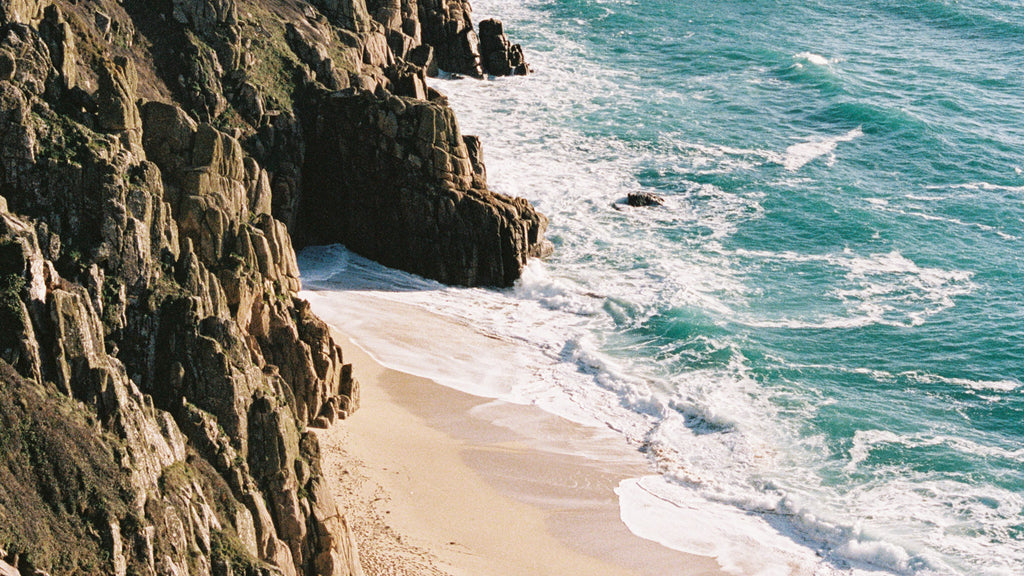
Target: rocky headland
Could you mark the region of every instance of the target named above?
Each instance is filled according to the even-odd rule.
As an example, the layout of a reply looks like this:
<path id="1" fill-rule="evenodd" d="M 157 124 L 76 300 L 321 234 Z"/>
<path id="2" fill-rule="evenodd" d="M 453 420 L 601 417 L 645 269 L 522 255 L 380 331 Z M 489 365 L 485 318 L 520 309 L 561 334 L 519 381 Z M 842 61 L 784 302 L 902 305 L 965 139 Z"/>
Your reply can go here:
<path id="1" fill-rule="evenodd" d="M 478 38 L 465 0 L 11 0 L 0 5 L 0 574 L 329 575 L 361 574 L 357 543 L 324 483 L 318 439 L 306 427 L 329 427 L 359 406 L 359 387 L 329 329 L 296 294 L 301 287 L 294 249 L 305 244 L 339 242 L 382 263 L 450 283 L 505 286 L 516 280 L 528 257 L 544 254 L 546 219 L 527 202 L 488 191 L 479 140 L 462 134 L 444 96 L 427 86 L 424 78 L 441 70 L 472 76 L 527 73 L 521 49 L 509 42 L 499 24 L 482 25 Z"/>

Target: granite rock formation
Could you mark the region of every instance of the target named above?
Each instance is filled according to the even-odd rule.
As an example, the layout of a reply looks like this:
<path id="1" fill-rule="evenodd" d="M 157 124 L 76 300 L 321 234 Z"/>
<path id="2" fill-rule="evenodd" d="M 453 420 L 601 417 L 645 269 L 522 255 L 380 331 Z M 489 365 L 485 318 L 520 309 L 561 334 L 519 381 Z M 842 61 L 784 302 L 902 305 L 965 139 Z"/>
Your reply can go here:
<path id="1" fill-rule="evenodd" d="M 81 19 L 50 4 L 37 27 L 16 22 L 0 27 L 0 59 L 13 63 L 0 81 L 0 373 L 4 411 L 0 498 L 0 547 L 7 563 L 22 571 L 164 574 L 359 574 L 357 552 L 340 513 L 322 486 L 315 436 L 304 430 L 309 423 L 325 424 L 357 406 L 358 388 L 327 328 L 295 294 L 300 282 L 286 225 L 272 218 L 268 175 L 231 134 L 194 120 L 178 106 L 151 102 L 139 107 L 139 75 L 133 60 L 124 55 L 67 60 Z M 73 91 L 79 76 L 93 91 Z"/>
<path id="2" fill-rule="evenodd" d="M 434 74 L 433 66 L 452 73 L 481 77 L 486 74 L 500 76 L 529 74 L 530 69 L 524 58 L 522 48 L 519 44 L 512 44 L 504 32 L 502 23 L 494 18 L 480 22 L 479 35 L 473 28 L 471 5 L 465 0 L 401 0 L 403 8 L 410 4 L 418 6 L 419 26 L 404 25 L 406 30 L 421 31 L 422 43 L 432 47 L 432 53 L 423 64 Z M 398 4 L 400 0 L 375 0 L 383 4 Z"/>
<path id="3" fill-rule="evenodd" d="M 664 198 L 651 192 L 632 192 L 627 195 L 626 202 L 629 206 L 636 207 L 646 207 L 661 206 L 665 204 Z"/>
<path id="4" fill-rule="evenodd" d="M 464 0 L 418 0 L 418 11 L 423 43 L 432 46 L 438 67 L 445 71 L 479 77 L 483 77 L 483 70 L 480 59 L 479 38 L 473 27 L 471 6 Z"/>
<path id="5" fill-rule="evenodd" d="M 483 69 L 486 73 L 496 76 L 525 75 L 531 71 L 526 62 L 521 45 L 511 43 L 504 31 L 501 21 L 494 19 L 480 21 L 479 30 L 481 61 Z"/>
<path id="6" fill-rule="evenodd" d="M 308 138 L 311 145 L 305 172 L 305 190 L 296 236 L 300 243 L 315 244 L 342 242 L 354 250 L 380 262 L 447 283 L 467 285 L 509 285 L 519 276 L 528 256 L 542 256 L 547 246 L 542 237 L 548 221 L 526 201 L 494 194 L 486 189 L 478 141 L 472 138 L 474 159 L 450 108 L 436 103 L 396 95 L 383 99 L 368 94 L 342 91 L 325 97 Z"/>
<path id="7" fill-rule="evenodd" d="M 328 328 L 296 294 L 301 286 L 292 241 L 342 241 L 380 261 L 453 283 L 507 285 L 517 277 L 527 257 L 543 253 L 545 219 L 526 202 L 488 192 L 479 140 L 461 134 L 445 98 L 424 81 L 434 66 L 460 59 L 476 72 L 468 4 L 458 0 L 167 0 L 14 0 L 0 4 L 0 447 L 0 573 L 214 574 L 361 575 L 357 549 L 344 517 L 323 486 L 317 438 L 307 427 L 328 427 L 358 408 L 359 388 Z M 432 45 L 427 29 L 446 22 L 441 42 Z M 450 38 L 468 41 L 460 54 Z"/>

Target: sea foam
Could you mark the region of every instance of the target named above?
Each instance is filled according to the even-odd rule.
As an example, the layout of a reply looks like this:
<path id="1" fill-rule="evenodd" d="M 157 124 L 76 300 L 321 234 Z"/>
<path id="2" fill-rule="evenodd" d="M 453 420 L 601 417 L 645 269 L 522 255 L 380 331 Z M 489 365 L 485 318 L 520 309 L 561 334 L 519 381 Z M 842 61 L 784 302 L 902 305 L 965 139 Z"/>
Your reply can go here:
<path id="1" fill-rule="evenodd" d="M 526 197 L 551 219 L 549 235 L 557 250 L 546 263 L 530 263 L 516 287 L 502 291 L 450 288 L 379 268 L 340 250 L 319 260 L 313 251 L 303 252 L 303 280 L 320 309 L 339 298 L 367 311 L 367 318 L 337 314 L 336 321 L 384 363 L 478 395 L 531 405 L 619 434 L 652 461 L 652 476 L 620 485 L 621 517 L 634 532 L 675 548 L 714 555 L 733 573 L 782 573 L 793 564 L 805 573 L 1000 574 L 1024 564 L 1024 553 L 1013 541 L 1021 511 L 1018 493 L 984 482 L 973 485 L 900 455 L 927 451 L 987 470 L 988 462 L 1018 468 L 1019 451 L 995 435 L 946 433 L 883 427 L 872 403 L 926 401 L 933 392 L 954 430 L 967 415 L 962 397 L 990 396 L 1000 403 L 1018 393 L 1018 381 L 996 371 L 978 376 L 927 366 L 916 372 L 885 363 L 896 351 L 878 351 L 850 360 L 844 349 L 862 335 L 923 334 L 900 342 L 927 341 L 935 324 L 952 322 L 966 301 L 991 288 L 968 263 L 952 262 L 896 237 L 899 227 L 944 225 L 1012 236 L 1017 223 L 975 220 L 945 208 L 957 194 L 968 205 L 981 193 L 1007 205 L 1019 194 L 1013 185 L 947 184 L 934 188 L 892 180 L 887 162 L 901 159 L 891 141 L 900 124 L 868 125 L 872 119 L 833 114 L 850 104 L 858 62 L 844 59 L 841 74 L 831 68 L 839 61 L 809 52 L 797 55 L 797 81 L 771 74 L 799 48 L 752 50 L 706 43 L 708 24 L 665 18 L 698 40 L 681 44 L 696 53 L 667 62 L 659 49 L 620 39 L 594 26 L 619 27 L 640 5 L 631 2 L 565 3 L 542 0 L 477 0 L 475 17 L 503 17 L 510 36 L 523 43 L 536 74 L 518 78 L 430 81 L 451 98 L 464 133 L 481 136 L 492 190 Z M 653 192 L 668 199 L 663 210 L 617 210 L 627 193 Z M 823 358 L 803 358 L 804 336 L 825 341 Z M 847 429 L 828 430 L 828 414 L 861 416 Z M 461 334 L 447 348 L 429 333 L 453 330 Z M 434 316 L 427 337 L 416 337 L 422 311 Z M 376 301 L 395 311 L 384 321 L 370 319 Z M 933 128 L 910 113 L 892 114 L 913 121 L 922 138 Z M 857 104 L 872 111 L 901 110 L 876 99 Z M 812 90 L 841 94 L 842 102 L 820 103 Z M 684 10 L 684 4 L 651 2 L 644 9 Z M 843 186 L 830 186 L 836 173 L 853 174 Z M 823 373 L 836 389 L 815 386 Z M 331 270 L 333 257 L 345 270 Z"/>
<path id="2" fill-rule="evenodd" d="M 817 158 L 827 155 L 832 155 L 840 143 L 849 142 L 864 135 L 862 129 L 858 127 L 844 134 L 830 137 L 822 137 L 799 143 L 787 147 L 782 162 L 785 169 L 789 171 L 796 171 Z M 834 161 L 834 157 L 829 160 L 830 164 Z"/>

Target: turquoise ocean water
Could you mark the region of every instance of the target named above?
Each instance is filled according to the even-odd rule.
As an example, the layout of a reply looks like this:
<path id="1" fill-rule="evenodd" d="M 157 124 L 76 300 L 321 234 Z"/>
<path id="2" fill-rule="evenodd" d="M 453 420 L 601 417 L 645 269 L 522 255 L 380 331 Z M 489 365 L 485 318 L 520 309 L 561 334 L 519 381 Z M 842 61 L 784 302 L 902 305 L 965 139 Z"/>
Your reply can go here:
<path id="1" fill-rule="evenodd" d="M 527 78 L 439 81 L 435 85 L 450 96 L 465 133 L 481 135 L 492 189 L 527 197 L 550 217 L 555 256 L 531 267 L 519 287 L 497 295 L 455 290 L 447 310 L 539 350 L 553 368 L 535 376 L 648 453 L 659 474 L 620 486 L 624 520 L 636 533 L 681 549 L 717 555 L 733 573 L 1024 574 L 1024 7 L 1018 2 L 982 0 L 769 1 L 583 0 L 476 0 L 474 18 L 500 17 L 537 72 Z M 631 191 L 650 191 L 667 199 L 664 207 L 637 210 L 620 204 Z M 753 562 L 743 554 L 760 548 L 776 550 L 781 561 Z"/>

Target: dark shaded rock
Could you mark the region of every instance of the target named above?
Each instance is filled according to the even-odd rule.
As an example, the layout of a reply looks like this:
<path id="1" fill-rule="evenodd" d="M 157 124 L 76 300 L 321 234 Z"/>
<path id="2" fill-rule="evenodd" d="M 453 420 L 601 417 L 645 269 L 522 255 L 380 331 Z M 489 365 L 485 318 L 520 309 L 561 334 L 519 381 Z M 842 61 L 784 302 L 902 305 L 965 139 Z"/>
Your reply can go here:
<path id="1" fill-rule="evenodd" d="M 188 109 L 196 113 L 201 120 L 210 121 L 221 115 L 227 108 L 227 101 L 221 81 L 224 71 L 216 52 L 210 47 L 192 34 L 185 36 L 185 44 L 179 48 L 179 63 L 182 73 L 178 78 L 178 88 Z"/>
<path id="2" fill-rule="evenodd" d="M 422 31 L 422 42 L 433 47 L 437 65 L 441 70 L 478 77 L 483 75 L 480 57 L 479 39 L 473 27 L 471 16 L 471 6 L 464 0 L 419 0 L 418 5 L 419 19 Z"/>
<path id="3" fill-rule="evenodd" d="M 58 72 L 62 83 L 60 87 L 62 91 L 72 88 L 76 85 L 78 78 L 78 68 L 77 64 L 78 56 L 73 31 L 57 5 L 50 5 L 44 9 L 44 19 L 40 22 L 39 29 L 40 34 L 47 43 L 50 49 L 53 65 Z"/>
<path id="4" fill-rule="evenodd" d="M 449 101 L 446 95 L 435 89 L 431 87 L 428 87 L 427 92 L 427 100 L 433 103 L 446 107 L 449 105 Z"/>
<path id="5" fill-rule="evenodd" d="M 478 137 L 466 135 L 463 139 L 467 149 L 474 176 L 473 181 L 473 186 L 477 188 L 486 188 L 486 169 L 483 159 L 483 153 L 481 141 Z"/>
<path id="6" fill-rule="evenodd" d="M 384 264 L 452 284 L 508 286 L 518 278 L 528 256 L 541 255 L 549 246 L 542 237 L 548 221 L 524 199 L 509 198 L 474 185 L 481 182 L 451 109 L 434 103 L 393 96 L 381 99 L 369 94 L 337 93 L 324 98 L 309 134 L 310 145 L 305 174 L 305 186 L 296 235 L 300 245 L 342 242 L 355 251 Z"/>
<path id="7" fill-rule="evenodd" d="M 364 33 L 370 30 L 372 21 L 368 12 L 365 0 L 312 0 L 312 4 L 318 7 L 333 23 L 342 28 L 358 33 Z"/>
<path id="8" fill-rule="evenodd" d="M 416 45 L 415 39 L 399 31 L 390 31 L 387 37 L 392 52 L 398 60 L 406 60 L 410 52 Z"/>
<path id="9" fill-rule="evenodd" d="M 13 55 L 6 51 L 4 52 L 0 52 L 0 81 L 8 81 L 13 80 L 17 67 L 17 63 L 15 60 Z"/>
<path id="10" fill-rule="evenodd" d="M 304 163 L 306 144 L 300 122 L 293 114 L 279 111 L 266 113 L 255 134 L 243 140 L 244 147 L 267 173 L 271 191 L 272 214 L 277 219 L 285 223 L 291 230 L 294 226 L 297 204 L 301 191 L 301 167 Z"/>
<path id="11" fill-rule="evenodd" d="M 663 197 L 649 192 L 635 192 L 627 194 L 627 204 L 634 207 L 648 207 L 664 205 L 665 202 Z"/>
<path id="12" fill-rule="evenodd" d="M 529 73 L 530 69 L 525 60 L 521 46 L 517 44 L 512 44 L 504 32 L 502 23 L 495 19 L 480 21 L 479 28 L 481 62 L 485 72 L 494 76 L 525 75 Z"/>
<path id="13" fill-rule="evenodd" d="M 398 96 L 404 96 L 421 100 L 426 100 L 428 87 L 426 84 L 426 76 L 423 69 L 417 66 L 406 63 L 402 63 L 387 69 L 386 74 L 391 83 L 391 92 Z"/>
<path id="14" fill-rule="evenodd" d="M 429 45 L 423 44 L 412 49 L 408 54 L 406 60 L 410 63 L 423 68 L 426 74 L 431 77 L 436 77 L 438 74 L 438 68 L 434 53 L 433 47 Z"/>

